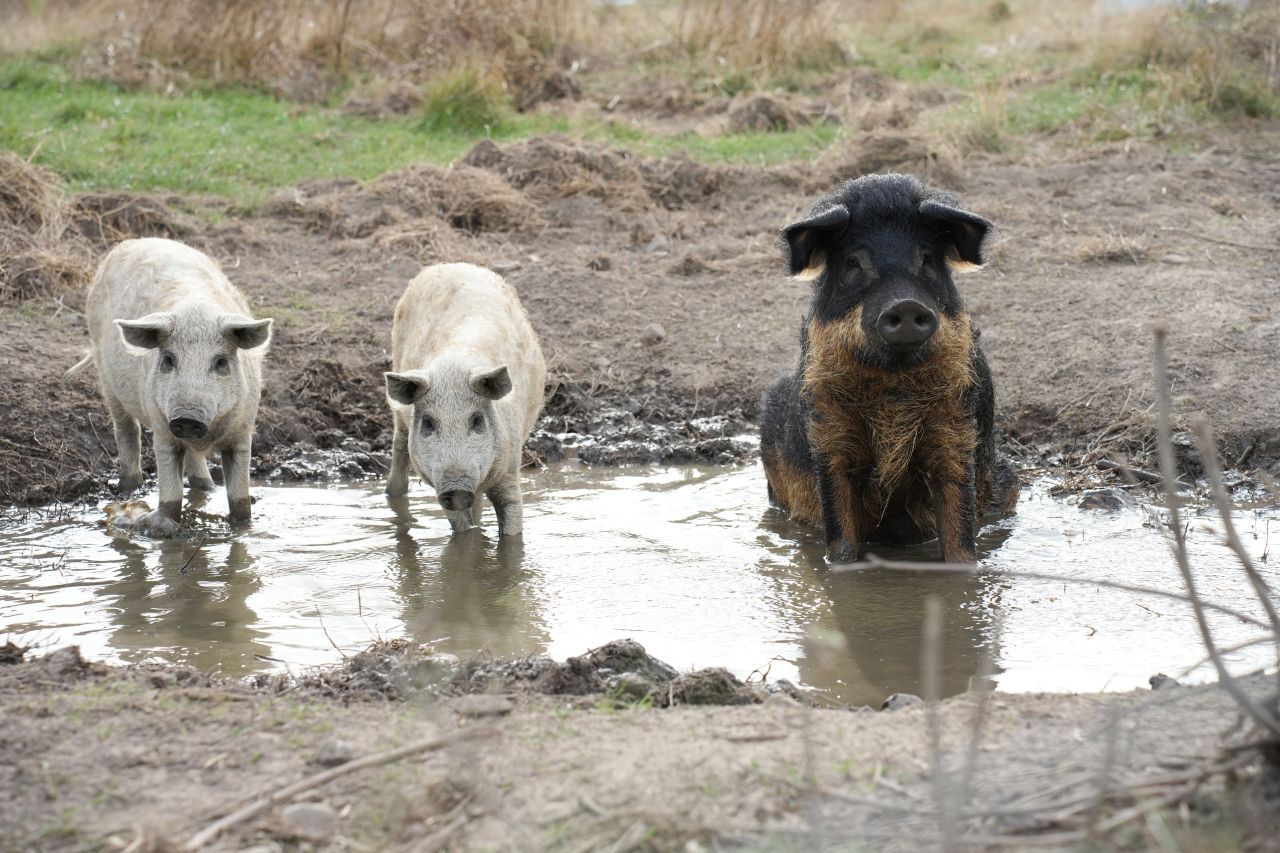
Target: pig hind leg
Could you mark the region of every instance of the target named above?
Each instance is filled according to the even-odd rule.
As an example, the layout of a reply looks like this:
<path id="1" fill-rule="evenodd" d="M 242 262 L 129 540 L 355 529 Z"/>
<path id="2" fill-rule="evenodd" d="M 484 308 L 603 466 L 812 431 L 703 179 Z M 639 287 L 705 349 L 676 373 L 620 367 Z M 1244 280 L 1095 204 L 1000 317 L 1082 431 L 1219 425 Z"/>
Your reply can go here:
<path id="1" fill-rule="evenodd" d="M 143 475 L 141 465 L 141 430 L 138 421 L 128 413 L 118 401 L 108 399 L 108 407 L 113 424 L 114 435 L 117 447 L 120 474 L 119 491 L 123 494 L 131 493 L 140 487 L 143 481 Z"/>
<path id="2" fill-rule="evenodd" d="M 208 461 L 206 455 L 189 450 L 184 455 L 183 467 L 190 489 L 209 492 L 215 488 L 208 466 Z"/>

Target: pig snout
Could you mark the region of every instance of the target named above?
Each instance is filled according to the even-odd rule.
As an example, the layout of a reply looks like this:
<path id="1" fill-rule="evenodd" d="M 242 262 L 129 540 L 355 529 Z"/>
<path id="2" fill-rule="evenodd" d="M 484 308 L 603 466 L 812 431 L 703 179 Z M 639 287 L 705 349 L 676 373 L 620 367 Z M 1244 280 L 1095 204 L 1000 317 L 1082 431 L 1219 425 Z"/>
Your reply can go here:
<path id="1" fill-rule="evenodd" d="M 474 492 L 463 488 L 445 490 L 439 494 L 439 502 L 445 510 L 466 510 L 472 507 L 474 500 Z"/>
<path id="2" fill-rule="evenodd" d="M 921 346 L 933 336 L 938 327 L 937 314 L 931 309 L 915 299 L 902 299 L 886 307 L 880 314 L 876 321 L 875 328 L 884 341 L 896 349 L 907 350 Z"/>
<path id="3" fill-rule="evenodd" d="M 208 425 L 201 417 L 187 413 L 183 413 L 171 418 L 168 423 L 169 429 L 174 438 L 184 441 L 190 441 L 203 439 L 208 435 L 209 429 Z"/>

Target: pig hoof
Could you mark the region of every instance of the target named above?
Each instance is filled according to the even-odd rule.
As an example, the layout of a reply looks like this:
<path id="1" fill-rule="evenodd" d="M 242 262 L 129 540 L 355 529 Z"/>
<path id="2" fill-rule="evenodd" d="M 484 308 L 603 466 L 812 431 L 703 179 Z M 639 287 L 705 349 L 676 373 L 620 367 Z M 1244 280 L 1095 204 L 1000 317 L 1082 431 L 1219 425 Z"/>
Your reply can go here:
<path id="1" fill-rule="evenodd" d="M 128 478 L 122 477 L 119 481 L 117 488 L 117 492 L 122 495 L 128 495 L 138 490 L 142 484 L 142 478 Z"/>
<path id="2" fill-rule="evenodd" d="M 210 478 L 197 478 L 193 477 L 189 479 L 189 488 L 195 491 L 212 492 L 215 488 L 215 482 Z"/>
<path id="3" fill-rule="evenodd" d="M 137 526 L 137 530 L 144 535 L 153 538 L 171 538 L 177 535 L 179 531 L 179 525 L 172 518 L 157 511 L 153 511 L 142 519 Z"/>
<path id="4" fill-rule="evenodd" d="M 827 556 L 827 562 L 834 564 L 846 564 L 856 562 L 858 558 L 857 548 L 856 545 L 848 540 L 841 540 L 829 546 Z"/>

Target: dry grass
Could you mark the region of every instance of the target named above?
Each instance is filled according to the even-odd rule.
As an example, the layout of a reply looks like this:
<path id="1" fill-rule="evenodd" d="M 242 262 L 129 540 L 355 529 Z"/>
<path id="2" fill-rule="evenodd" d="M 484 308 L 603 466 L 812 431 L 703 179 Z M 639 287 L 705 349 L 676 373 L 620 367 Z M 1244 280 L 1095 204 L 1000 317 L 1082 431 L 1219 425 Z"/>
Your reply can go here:
<path id="1" fill-rule="evenodd" d="M 56 175 L 10 153 L 0 151 L 0 302 L 19 301 L 38 296 L 68 293 L 83 285 L 90 273 L 88 245 L 73 229 L 61 182 Z"/>
<path id="2" fill-rule="evenodd" d="M 352 71 L 428 74 L 478 57 L 505 75 L 517 102 L 531 100 L 530 92 L 542 88 L 570 47 L 581 43 L 590 32 L 589 0 L 300 0 L 100 0 L 84 3 L 56 0 L 45 4 L 25 4 L 0 15 L 0 49 L 17 51 L 40 45 L 88 42 L 94 51 L 93 70 L 130 83 L 173 83 L 175 76 L 191 75 L 217 83 L 262 85 L 302 101 L 325 98 Z"/>
<path id="3" fill-rule="evenodd" d="M 1243 11 L 1230 4 L 1195 3 L 1174 12 L 1162 9 L 1134 15 L 1108 30 L 1095 46 L 1095 64 L 1102 69 L 1134 68 L 1156 73 L 1160 93 L 1168 100 L 1202 104 L 1217 112 L 1267 118 L 1277 113 L 1276 99 L 1280 97 L 1280 3 L 1252 2 Z"/>
<path id="4" fill-rule="evenodd" d="M 825 67 L 846 59 L 849 47 L 841 38 L 844 20 L 860 6 L 871 5 L 853 0 L 681 0 L 673 29 L 676 42 L 685 53 L 693 57 L 710 57 L 740 68 Z"/>

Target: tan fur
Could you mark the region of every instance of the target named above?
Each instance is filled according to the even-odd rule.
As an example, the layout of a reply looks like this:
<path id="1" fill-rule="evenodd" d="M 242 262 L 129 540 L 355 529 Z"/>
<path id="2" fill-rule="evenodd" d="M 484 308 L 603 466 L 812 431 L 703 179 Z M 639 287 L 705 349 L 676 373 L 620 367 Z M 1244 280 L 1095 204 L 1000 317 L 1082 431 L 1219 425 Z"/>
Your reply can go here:
<path id="1" fill-rule="evenodd" d="M 879 525 L 893 495 L 906 496 L 905 510 L 923 531 L 935 528 L 932 482 L 963 480 L 969 455 L 976 446 L 977 436 L 961 405 L 961 397 L 974 381 L 971 371 L 972 339 L 968 317 L 939 316 L 939 327 L 930 345 L 934 353 L 924 364 L 907 370 L 889 371 L 860 364 L 855 353 L 865 344 L 860 308 L 835 323 L 811 322 L 808 329 L 809 348 L 802 379 L 813 409 L 809 441 L 829 462 L 837 508 L 845 534 L 855 542 Z M 959 518 L 959 498 L 945 490 L 938 496 L 945 519 Z M 846 484 L 855 482 L 858 488 L 857 495 L 845 499 Z"/>
<path id="2" fill-rule="evenodd" d="M 815 251 L 812 255 L 808 265 L 801 271 L 793 276 L 795 280 L 807 282 L 816 280 L 826 271 L 826 256 L 824 252 L 819 251 Z"/>
<path id="3" fill-rule="evenodd" d="M 777 501 L 789 510 L 791 517 L 812 524 L 820 524 L 822 517 L 821 505 L 819 500 L 815 475 L 812 469 L 800 469 L 790 464 L 770 450 L 766 450 L 762 457 L 766 477 Z"/>

